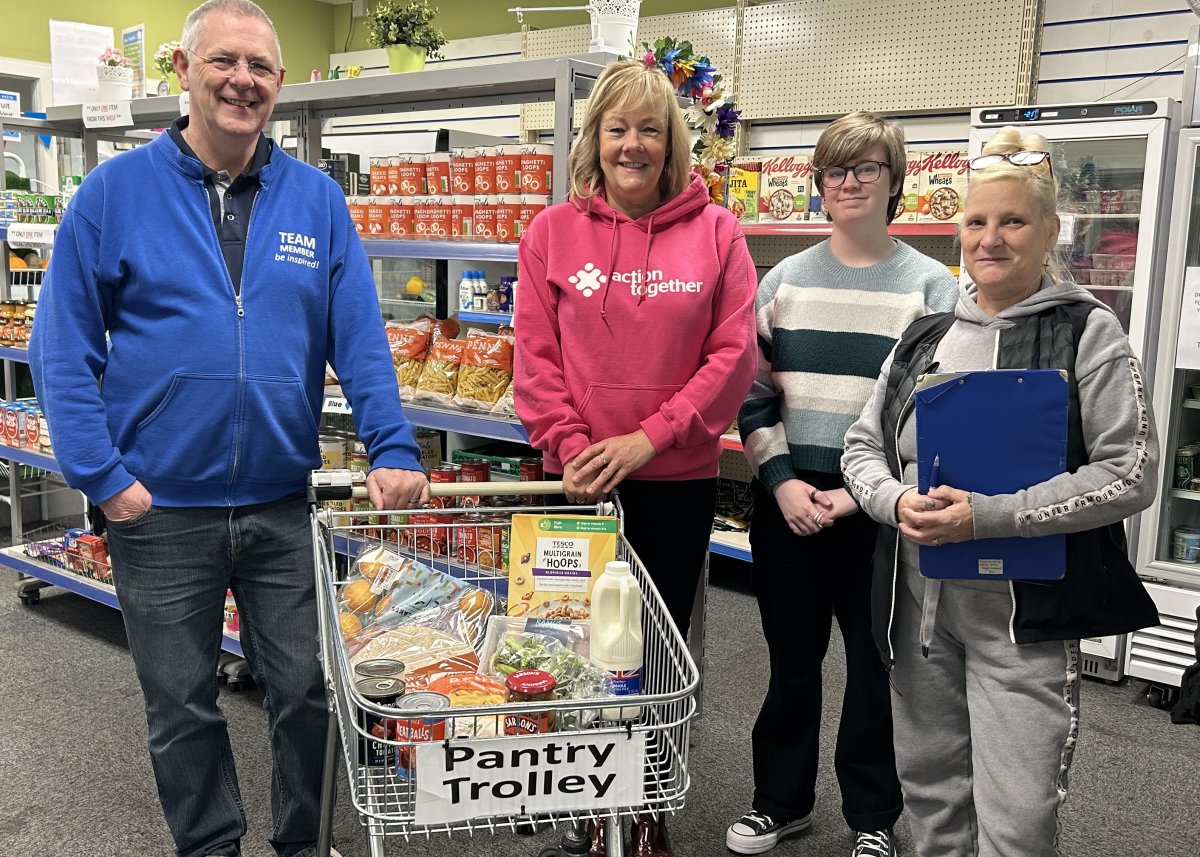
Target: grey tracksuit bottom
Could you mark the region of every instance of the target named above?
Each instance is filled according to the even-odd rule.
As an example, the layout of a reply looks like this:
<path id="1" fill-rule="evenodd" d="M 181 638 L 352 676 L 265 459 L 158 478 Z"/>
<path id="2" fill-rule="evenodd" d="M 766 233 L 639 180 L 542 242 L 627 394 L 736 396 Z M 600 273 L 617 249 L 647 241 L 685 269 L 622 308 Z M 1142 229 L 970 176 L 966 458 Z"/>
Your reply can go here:
<path id="1" fill-rule="evenodd" d="M 897 592 L 893 637 L 896 662 L 892 675 L 892 698 L 897 766 L 914 840 L 916 857 L 1057 857 L 1058 810 L 1066 796 L 1067 775 L 1078 731 L 1078 641 L 1015 645 L 1008 636 L 1012 602 L 1009 586 L 1003 583 L 942 581 L 928 659 L 922 656 L 919 638 L 926 581 L 913 569 L 903 564 Z"/>

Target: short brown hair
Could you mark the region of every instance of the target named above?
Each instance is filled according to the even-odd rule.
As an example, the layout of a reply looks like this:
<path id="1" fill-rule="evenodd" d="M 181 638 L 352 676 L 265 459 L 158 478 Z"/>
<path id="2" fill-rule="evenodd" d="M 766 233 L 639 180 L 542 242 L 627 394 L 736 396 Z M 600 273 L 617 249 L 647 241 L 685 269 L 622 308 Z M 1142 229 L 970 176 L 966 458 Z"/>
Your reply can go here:
<path id="1" fill-rule="evenodd" d="M 660 189 L 664 201 L 672 198 L 685 189 L 691 180 L 690 157 L 690 135 L 675 93 L 667 76 L 657 66 L 648 68 L 639 60 L 622 60 L 609 65 L 596 80 L 579 133 L 568 157 L 568 178 L 570 195 L 580 199 L 590 199 L 604 184 L 599 155 L 600 120 L 605 112 L 614 108 L 663 108 L 665 114 L 668 135 L 666 160 L 660 182 Z"/>
<path id="2" fill-rule="evenodd" d="M 824 192 L 819 171 L 851 161 L 877 145 L 883 147 L 890 170 L 890 186 L 894 189 L 888 200 L 887 222 L 891 223 L 895 215 L 897 204 L 903 195 L 903 183 L 907 169 L 906 142 L 903 128 L 898 122 L 887 120 L 872 112 L 858 111 L 846 115 L 834 121 L 822 132 L 813 154 L 813 165 L 818 189 Z"/>

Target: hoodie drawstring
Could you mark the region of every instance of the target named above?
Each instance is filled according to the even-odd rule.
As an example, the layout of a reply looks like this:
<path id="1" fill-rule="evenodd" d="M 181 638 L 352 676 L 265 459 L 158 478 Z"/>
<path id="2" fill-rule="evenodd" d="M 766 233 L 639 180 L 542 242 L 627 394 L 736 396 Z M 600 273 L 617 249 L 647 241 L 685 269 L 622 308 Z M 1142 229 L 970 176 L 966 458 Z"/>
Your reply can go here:
<path id="1" fill-rule="evenodd" d="M 648 218 L 645 243 L 645 248 L 642 269 L 642 287 L 637 304 L 639 306 L 645 301 L 647 294 L 649 272 L 648 271 L 648 263 L 653 235 L 654 215 L 650 214 Z"/>
<path id="2" fill-rule="evenodd" d="M 618 227 L 618 218 L 614 211 L 612 218 L 612 236 L 610 240 L 609 256 L 607 269 L 607 277 L 602 294 L 600 312 L 602 319 L 607 325 L 606 308 L 607 297 L 612 284 L 615 264 L 615 255 Z"/>

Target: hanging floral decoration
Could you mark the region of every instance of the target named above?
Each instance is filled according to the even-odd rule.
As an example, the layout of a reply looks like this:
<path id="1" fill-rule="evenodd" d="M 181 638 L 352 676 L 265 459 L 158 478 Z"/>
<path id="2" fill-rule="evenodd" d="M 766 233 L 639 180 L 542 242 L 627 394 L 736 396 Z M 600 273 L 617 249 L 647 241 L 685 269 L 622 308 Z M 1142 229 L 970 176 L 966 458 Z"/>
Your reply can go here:
<path id="1" fill-rule="evenodd" d="M 640 45 L 641 60 L 647 68 L 658 67 L 667 75 L 679 96 L 690 99 L 692 103 L 684 112 L 685 119 L 700 135 L 692 150 L 695 161 L 694 170 L 705 178 L 713 202 L 723 204 L 724 179 L 729 163 L 736 154 L 736 135 L 741 122 L 739 110 L 735 109 L 732 93 L 726 89 L 719 74 L 708 58 L 697 54 L 689 41 L 678 42 L 672 37 L 658 39 L 651 45 L 645 42 Z"/>

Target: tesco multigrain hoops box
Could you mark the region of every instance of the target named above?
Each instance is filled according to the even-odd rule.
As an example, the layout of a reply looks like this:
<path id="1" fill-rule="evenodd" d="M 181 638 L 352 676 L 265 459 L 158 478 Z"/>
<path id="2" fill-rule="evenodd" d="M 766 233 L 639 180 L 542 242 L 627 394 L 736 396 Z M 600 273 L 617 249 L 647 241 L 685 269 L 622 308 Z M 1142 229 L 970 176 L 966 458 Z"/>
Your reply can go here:
<path id="1" fill-rule="evenodd" d="M 967 188 L 969 168 L 967 151 L 959 150 L 933 150 L 920 152 L 919 167 L 919 221 L 926 222 L 959 223 L 961 219 Z"/>
<path id="2" fill-rule="evenodd" d="M 759 186 L 759 222 L 798 222 L 806 219 L 813 178 L 811 158 L 801 153 L 762 159 Z"/>

